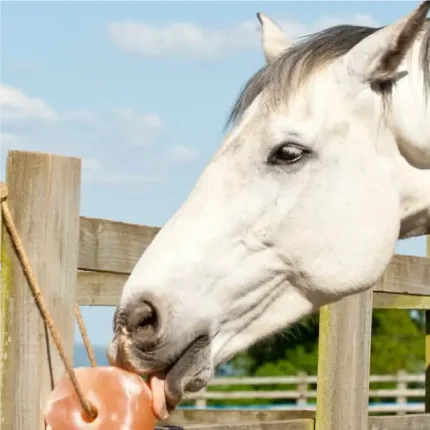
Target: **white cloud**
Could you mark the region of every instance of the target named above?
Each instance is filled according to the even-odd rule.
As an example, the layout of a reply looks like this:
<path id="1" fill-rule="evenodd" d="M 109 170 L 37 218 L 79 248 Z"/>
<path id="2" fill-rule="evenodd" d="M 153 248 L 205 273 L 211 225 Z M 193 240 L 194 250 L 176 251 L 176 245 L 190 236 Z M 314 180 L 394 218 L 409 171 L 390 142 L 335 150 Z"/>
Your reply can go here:
<path id="1" fill-rule="evenodd" d="M 11 87 L 7 85 L 1 84 L 0 89 L 0 104 L 2 119 L 9 121 L 24 121 L 35 120 L 50 121 L 55 120 L 59 117 L 54 110 L 42 99 L 25 95 L 21 90 Z"/>
<path id="2" fill-rule="evenodd" d="M 130 108 L 126 107 L 127 108 L 121 108 L 113 112 L 112 125 L 105 130 L 108 133 L 112 136 L 116 136 L 117 139 L 132 147 L 150 147 L 154 145 L 164 131 L 164 125 L 160 116 L 153 113 L 139 113 Z"/>
<path id="3" fill-rule="evenodd" d="M 100 163 L 99 162 L 96 158 L 92 157 L 86 157 L 81 160 L 82 169 L 84 169 L 88 171 L 97 171 L 101 169 Z"/>
<path id="4" fill-rule="evenodd" d="M 27 142 L 25 137 L 19 137 L 18 135 L 1 131 L 0 136 L 0 145 L 2 150 L 8 150 L 16 148 L 22 149 L 22 150 L 26 149 Z"/>
<path id="5" fill-rule="evenodd" d="M 125 51 L 150 57 L 171 56 L 182 56 L 187 55 L 208 58 L 218 57 L 227 49 L 241 49 L 253 47 L 253 36 L 256 30 L 255 23 L 243 23 L 229 29 L 214 30 L 206 29 L 190 23 L 183 22 L 171 23 L 161 27 L 157 27 L 132 21 L 112 22 L 108 27 L 109 34 L 115 44 Z"/>
<path id="6" fill-rule="evenodd" d="M 93 112 L 88 110 L 82 109 L 78 110 L 67 111 L 62 117 L 66 120 L 81 123 L 94 123 L 98 119 L 97 115 Z"/>
<path id="7" fill-rule="evenodd" d="M 3 152 L 10 149 L 39 151 L 82 158 L 82 167 L 83 181 L 98 184 L 149 184 L 165 182 L 168 175 L 168 165 L 182 166 L 194 162 L 197 156 L 196 151 L 185 146 L 174 145 L 165 147 L 168 142 L 168 130 L 159 114 L 148 112 L 139 112 L 129 107 L 123 107 L 113 110 L 98 112 L 82 109 L 63 112 L 58 112 L 42 99 L 36 99 L 15 88 L 1 84 L 2 101 L 1 112 L 1 148 Z M 166 164 L 166 153 L 171 156 Z"/>
<path id="8" fill-rule="evenodd" d="M 159 26 L 150 25 L 146 23 L 133 21 L 120 21 L 110 23 L 107 28 L 108 34 L 112 41 L 121 49 L 127 52 L 149 57 L 160 57 L 164 56 L 177 57 L 191 57 L 209 60 L 220 58 L 237 51 L 258 49 L 260 45 L 259 25 L 257 19 L 253 21 L 242 22 L 230 27 L 222 28 L 209 28 L 186 22 L 174 22 Z M 294 38 L 315 32 L 329 26 L 338 24 L 377 25 L 374 19 L 368 15 L 357 14 L 349 16 L 324 16 L 312 24 L 305 24 L 301 22 L 272 17 L 281 27 L 289 38 Z"/>
<path id="9" fill-rule="evenodd" d="M 172 165 L 187 165 L 196 161 L 199 157 L 199 153 L 195 149 L 181 144 L 177 144 L 172 147 L 167 157 L 167 161 Z"/>
<path id="10" fill-rule="evenodd" d="M 81 159 L 82 167 L 82 177 L 84 183 L 88 183 L 110 185 L 118 185 L 116 186 L 135 184 L 158 184 L 166 182 L 166 178 L 152 175 L 146 175 L 139 172 L 129 172 L 127 168 L 127 163 L 123 164 L 124 169 L 121 171 L 113 171 L 109 167 L 103 166 L 97 158 L 91 157 L 86 157 Z"/>

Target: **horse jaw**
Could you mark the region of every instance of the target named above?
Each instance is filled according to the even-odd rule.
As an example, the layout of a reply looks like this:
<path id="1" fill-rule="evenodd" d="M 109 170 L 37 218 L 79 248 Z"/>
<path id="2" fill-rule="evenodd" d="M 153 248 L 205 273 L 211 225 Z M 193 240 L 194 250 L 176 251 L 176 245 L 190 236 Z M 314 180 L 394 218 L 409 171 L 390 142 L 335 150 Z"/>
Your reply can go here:
<path id="1" fill-rule="evenodd" d="M 398 156 L 396 170 L 399 180 L 400 192 L 401 200 L 400 204 L 401 210 L 401 228 L 399 238 L 402 239 L 430 234 L 430 169 L 420 169 L 410 165 L 402 156 Z"/>

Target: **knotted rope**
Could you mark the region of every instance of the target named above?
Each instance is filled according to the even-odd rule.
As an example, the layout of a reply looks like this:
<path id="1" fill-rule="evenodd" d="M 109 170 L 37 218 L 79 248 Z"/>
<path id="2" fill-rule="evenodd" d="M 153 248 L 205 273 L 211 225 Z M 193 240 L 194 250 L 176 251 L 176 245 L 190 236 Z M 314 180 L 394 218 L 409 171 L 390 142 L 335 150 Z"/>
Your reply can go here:
<path id="1" fill-rule="evenodd" d="M 30 263 L 15 225 L 7 202 L 8 192 L 7 186 L 1 181 L 0 186 L 1 208 L 5 224 L 18 258 L 22 266 L 23 271 L 31 290 L 32 294 L 41 314 L 43 319 L 47 326 L 75 390 L 83 409 L 89 416 L 94 418 L 97 416 L 97 412 L 93 405 L 87 401 L 78 382 L 71 363 L 67 356 L 59 335 L 52 318 L 50 315 L 42 295 L 41 290 L 32 270 Z M 96 366 L 95 356 L 86 331 L 78 303 L 75 308 L 75 314 L 85 347 L 92 366 Z"/>

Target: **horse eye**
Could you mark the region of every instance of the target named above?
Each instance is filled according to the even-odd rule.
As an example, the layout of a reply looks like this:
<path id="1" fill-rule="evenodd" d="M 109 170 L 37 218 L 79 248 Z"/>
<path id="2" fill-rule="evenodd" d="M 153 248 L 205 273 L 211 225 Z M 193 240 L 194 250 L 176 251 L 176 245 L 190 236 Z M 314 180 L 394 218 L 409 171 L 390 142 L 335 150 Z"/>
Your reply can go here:
<path id="1" fill-rule="evenodd" d="M 294 144 L 286 143 L 287 144 L 282 144 L 273 149 L 269 155 L 267 162 L 274 165 L 285 164 L 292 164 L 298 162 L 302 158 L 305 153 L 304 149 Z"/>

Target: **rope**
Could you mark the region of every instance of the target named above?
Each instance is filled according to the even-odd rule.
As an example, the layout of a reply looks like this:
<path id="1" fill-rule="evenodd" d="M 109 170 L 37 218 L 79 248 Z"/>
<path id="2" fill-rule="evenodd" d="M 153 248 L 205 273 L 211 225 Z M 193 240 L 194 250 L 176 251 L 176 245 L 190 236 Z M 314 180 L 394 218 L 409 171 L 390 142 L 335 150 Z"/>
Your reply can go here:
<path id="1" fill-rule="evenodd" d="M 7 186 L 1 182 L 0 187 L 1 207 L 6 227 L 10 236 L 23 270 L 24 274 L 28 281 L 30 288 L 43 319 L 47 326 L 75 390 L 83 409 L 90 417 L 94 418 L 98 415 L 95 407 L 89 402 L 85 398 L 81 388 L 78 382 L 71 363 L 66 354 L 62 343 L 56 328 L 43 299 L 41 290 L 32 270 L 21 240 L 14 223 L 11 214 L 7 201 L 8 191 Z M 96 365 L 93 351 L 89 342 L 78 304 L 75 309 L 75 313 L 78 319 L 78 324 L 81 331 L 82 337 L 92 365 Z"/>
<path id="2" fill-rule="evenodd" d="M 96 367 L 97 365 L 95 356 L 94 351 L 89 340 L 89 339 L 84 323 L 80 308 L 78 304 L 76 304 L 75 309 L 75 314 L 77 321 L 81 334 L 85 348 L 87 352 L 88 357 L 92 367 Z"/>

